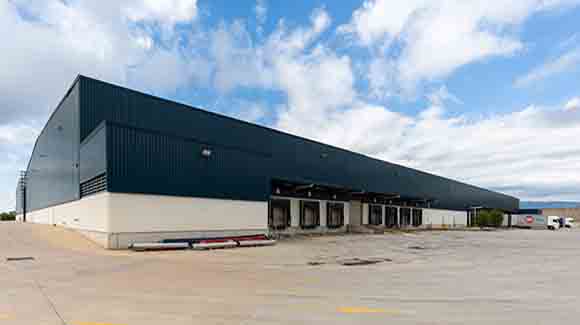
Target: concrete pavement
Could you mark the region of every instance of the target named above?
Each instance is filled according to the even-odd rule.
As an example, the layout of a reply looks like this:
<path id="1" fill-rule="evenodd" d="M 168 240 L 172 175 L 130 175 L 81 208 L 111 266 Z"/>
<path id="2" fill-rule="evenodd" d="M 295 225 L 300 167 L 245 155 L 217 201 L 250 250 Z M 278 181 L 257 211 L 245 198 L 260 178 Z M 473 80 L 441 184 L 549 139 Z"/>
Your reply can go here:
<path id="1" fill-rule="evenodd" d="M 210 251 L 184 251 L 139 253 L 102 250 L 73 231 L 57 227 L 26 224 L 0 223 L 0 324 L 135 325 L 164 324 L 292 324 L 314 323 L 327 324 L 382 324 L 389 322 L 414 324 L 576 324 L 580 318 L 579 303 L 580 231 L 569 231 L 427 232 L 411 234 L 358 235 L 301 238 L 282 241 L 277 246 Z M 387 260 L 381 263 L 361 266 L 343 266 L 340 261 L 353 258 Z M 35 257 L 32 261 L 6 261 L 6 257 L 27 257 Z"/>

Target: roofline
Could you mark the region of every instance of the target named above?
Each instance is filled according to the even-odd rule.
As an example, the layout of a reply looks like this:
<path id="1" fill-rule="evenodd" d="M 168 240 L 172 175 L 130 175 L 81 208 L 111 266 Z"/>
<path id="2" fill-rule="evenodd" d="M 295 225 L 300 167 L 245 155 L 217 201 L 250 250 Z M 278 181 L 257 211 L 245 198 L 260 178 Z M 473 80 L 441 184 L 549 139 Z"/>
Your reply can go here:
<path id="1" fill-rule="evenodd" d="M 250 122 L 242 120 L 236 118 L 197 107 L 191 105 L 186 103 L 167 99 L 123 86 L 114 83 L 83 75 L 78 76 L 123 89 L 124 90 L 173 104 L 177 104 L 181 106 L 185 109 L 192 109 L 207 114 L 218 117 L 223 118 L 247 125 L 275 132 L 284 135 L 293 137 L 312 143 L 329 147 L 341 151 L 365 157 L 378 162 L 385 163 L 400 167 L 407 169 L 413 170 L 424 175 L 438 177 L 453 182 L 471 187 L 475 189 L 481 190 L 496 194 L 500 194 L 518 200 L 519 198 L 500 192 L 463 182 L 453 179 L 416 169 L 391 162 L 372 157 L 365 154 L 318 141 L 276 129 Z"/>
<path id="2" fill-rule="evenodd" d="M 365 157 L 374 161 L 395 166 L 402 168 L 411 170 L 427 176 L 437 177 L 445 180 L 487 192 L 506 196 L 519 201 L 519 198 L 503 193 L 463 182 L 453 179 L 394 163 L 369 156 L 368 155 L 307 138 L 287 132 L 246 121 L 222 114 L 210 111 L 181 102 L 164 98 L 116 84 L 112 82 L 105 81 L 92 77 L 81 74 L 77 74 L 74 80 L 67 90 L 65 94 L 58 103 L 53 111 L 36 139 L 33 149 L 30 155 L 26 170 L 28 172 L 33 154 L 36 148 L 40 136 L 45 130 L 47 126 L 62 103 L 82 78 L 84 78 L 115 87 L 164 102 L 178 105 L 184 109 L 195 110 L 202 113 L 244 124 L 250 126 L 259 128 L 283 135 L 297 138 L 304 141 L 319 145 L 326 146 L 332 149 L 352 154 Z"/>

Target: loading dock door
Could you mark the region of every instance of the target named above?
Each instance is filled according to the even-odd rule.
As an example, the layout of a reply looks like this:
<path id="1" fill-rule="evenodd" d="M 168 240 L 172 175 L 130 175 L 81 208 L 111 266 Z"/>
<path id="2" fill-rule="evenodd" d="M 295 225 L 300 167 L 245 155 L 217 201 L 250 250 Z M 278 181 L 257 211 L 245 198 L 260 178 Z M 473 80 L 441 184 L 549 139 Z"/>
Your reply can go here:
<path id="1" fill-rule="evenodd" d="M 318 201 L 301 201 L 301 209 L 300 222 L 301 228 L 306 229 L 317 228 L 320 224 L 320 209 Z"/>
<path id="2" fill-rule="evenodd" d="M 344 205 L 341 203 L 330 203 L 330 201 L 327 205 L 327 227 L 330 228 L 339 228 L 343 226 L 344 224 Z"/>
<path id="3" fill-rule="evenodd" d="M 422 209 L 413 209 L 412 212 L 412 224 L 414 227 L 418 227 L 422 225 L 423 223 L 423 213 Z"/>
<path id="4" fill-rule="evenodd" d="M 405 227 L 410 225 L 411 223 L 411 209 L 409 208 L 402 208 L 404 207 L 400 208 L 400 223 L 401 227 Z"/>
<path id="5" fill-rule="evenodd" d="M 382 207 L 381 205 L 369 205 L 369 224 L 372 225 L 383 225 Z"/>
<path id="6" fill-rule="evenodd" d="M 270 202 L 270 208 L 268 222 L 270 228 L 278 230 L 286 228 L 290 226 L 290 200 L 280 199 L 272 199 Z"/>
<path id="7" fill-rule="evenodd" d="M 393 228 L 397 226 L 398 225 L 397 220 L 397 208 L 388 206 L 385 209 L 386 214 L 385 223 L 386 227 L 389 228 Z"/>

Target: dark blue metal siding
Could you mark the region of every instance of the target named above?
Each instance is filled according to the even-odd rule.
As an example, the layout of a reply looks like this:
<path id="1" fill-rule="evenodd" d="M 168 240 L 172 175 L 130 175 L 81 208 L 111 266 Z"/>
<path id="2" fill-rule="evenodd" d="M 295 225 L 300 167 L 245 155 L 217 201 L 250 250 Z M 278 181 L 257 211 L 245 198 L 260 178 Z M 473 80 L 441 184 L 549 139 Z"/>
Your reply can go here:
<path id="1" fill-rule="evenodd" d="M 189 138 L 165 134 L 113 123 L 107 123 L 108 155 L 108 191 L 116 192 L 142 193 L 231 199 L 248 200 L 266 200 L 269 189 L 269 184 L 265 172 L 256 168 L 265 157 L 252 153 L 217 145 L 208 145 Z M 212 152 L 210 157 L 203 157 L 201 151 L 208 148 Z"/>
<path id="2" fill-rule="evenodd" d="M 518 208 L 519 202 L 516 198 L 401 166 L 374 159 L 345 150 L 172 102 L 88 78 L 81 78 L 82 99 L 81 130 L 82 140 L 103 120 L 119 123 L 109 131 L 109 167 L 111 171 L 108 179 L 110 191 L 246 199 L 266 199 L 270 191 L 264 184 L 275 178 L 342 186 L 371 192 L 396 193 L 406 196 L 434 199 L 434 207 L 452 209 L 464 209 L 469 206 L 482 206 L 514 210 Z M 216 148 L 216 156 L 208 160 L 201 159 L 200 152 L 203 146 Z"/>
<path id="3" fill-rule="evenodd" d="M 101 123 L 83 142 L 80 149 L 80 183 L 84 182 L 104 173 L 107 171 L 106 146 L 106 134 L 105 123 Z"/>
<path id="4" fill-rule="evenodd" d="M 27 170 L 27 211 L 39 209 L 79 199 L 79 129 L 78 125 L 79 107 L 79 90 L 78 85 L 73 86 L 52 115 L 37 139 Z"/>

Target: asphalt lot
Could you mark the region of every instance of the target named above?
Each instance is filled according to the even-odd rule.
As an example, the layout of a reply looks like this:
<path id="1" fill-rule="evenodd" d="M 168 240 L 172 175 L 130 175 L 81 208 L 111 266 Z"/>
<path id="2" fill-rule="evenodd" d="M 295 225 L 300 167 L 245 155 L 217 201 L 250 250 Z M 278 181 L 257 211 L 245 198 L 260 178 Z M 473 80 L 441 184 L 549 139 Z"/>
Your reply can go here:
<path id="1" fill-rule="evenodd" d="M 184 251 L 139 253 L 102 250 L 74 232 L 57 227 L 23 224 L 0 223 L 0 324 L 36 325 L 47 324 L 94 325 L 207 324 L 383 324 L 392 322 L 400 324 L 577 324 L 580 319 L 580 230 L 547 231 L 517 230 L 491 232 L 425 232 L 413 234 L 357 235 L 301 238 L 286 240 L 273 247 L 266 247 L 208 251 Z M 355 259 L 383 262 L 369 265 L 344 266 Z M 33 257 L 35 260 L 7 261 L 7 257 Z"/>

